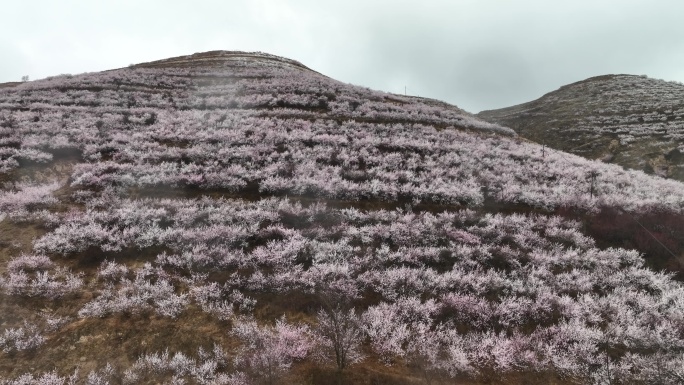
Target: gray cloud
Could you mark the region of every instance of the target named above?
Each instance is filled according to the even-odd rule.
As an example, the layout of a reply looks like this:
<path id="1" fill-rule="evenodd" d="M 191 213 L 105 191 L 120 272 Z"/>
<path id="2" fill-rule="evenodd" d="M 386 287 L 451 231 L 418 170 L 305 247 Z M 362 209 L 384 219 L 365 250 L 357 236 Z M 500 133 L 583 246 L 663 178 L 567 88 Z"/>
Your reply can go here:
<path id="1" fill-rule="evenodd" d="M 14 2 L 3 6 L 3 23 L 0 27 L 0 56 L 0 81 L 14 81 L 26 74 L 36 78 L 63 73 L 76 73 L 122 67 L 132 63 L 215 49 L 262 51 L 293 58 L 335 79 L 390 92 L 403 93 L 405 85 L 409 93 L 444 100 L 474 112 L 528 101 L 568 83 L 604 73 L 633 73 L 671 80 L 684 81 L 684 24 L 678 20 L 684 12 L 684 3 L 674 0 L 651 1 L 621 0 L 554 2 L 535 0 L 511 2 L 500 0 L 421 1 L 312 1 L 254 0 L 173 2 L 153 0 L 143 2 L 130 0 L 96 2 L 74 0 Z"/>

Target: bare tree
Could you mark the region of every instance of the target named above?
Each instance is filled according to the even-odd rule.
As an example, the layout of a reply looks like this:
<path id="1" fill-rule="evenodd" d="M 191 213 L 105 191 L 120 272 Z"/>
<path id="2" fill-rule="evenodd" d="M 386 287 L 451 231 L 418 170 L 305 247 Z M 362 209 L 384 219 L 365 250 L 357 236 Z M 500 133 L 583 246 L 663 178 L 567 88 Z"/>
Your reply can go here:
<path id="1" fill-rule="evenodd" d="M 342 373 L 343 370 L 350 365 L 361 361 L 365 357 L 361 351 L 361 344 L 363 337 L 359 318 L 353 309 L 346 310 L 339 307 L 322 310 L 318 311 L 318 322 L 315 333 L 320 345 L 321 349 L 322 358 L 327 359 L 334 358 L 337 367 L 338 373 Z"/>

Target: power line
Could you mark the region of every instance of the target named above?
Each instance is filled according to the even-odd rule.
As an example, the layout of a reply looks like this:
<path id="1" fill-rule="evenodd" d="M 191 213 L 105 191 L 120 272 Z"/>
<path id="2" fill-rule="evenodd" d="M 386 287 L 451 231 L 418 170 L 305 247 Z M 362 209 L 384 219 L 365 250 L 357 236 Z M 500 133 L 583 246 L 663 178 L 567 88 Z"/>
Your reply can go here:
<path id="1" fill-rule="evenodd" d="M 632 214 L 620 207 L 616 207 L 619 211 L 629 216 L 636 223 L 671 255 L 676 259 L 680 258 L 676 255 L 664 244 L 649 230 L 638 220 Z M 591 181 L 590 194 L 593 199 L 595 187 L 598 198 L 598 186 L 595 186 L 596 181 L 596 177 L 600 175 L 595 169 L 589 172 L 588 179 L 592 180 Z M 569 152 L 570 151 L 582 147 L 587 144 L 585 144 L 578 147 L 568 150 L 568 152 L 565 151 L 554 149 L 558 155 L 559 152 L 561 156 L 565 160 L 570 163 L 572 162 L 565 156 L 570 154 L 578 156 Z M 545 155 L 545 142 L 542 143 L 542 157 L 546 156 Z"/>

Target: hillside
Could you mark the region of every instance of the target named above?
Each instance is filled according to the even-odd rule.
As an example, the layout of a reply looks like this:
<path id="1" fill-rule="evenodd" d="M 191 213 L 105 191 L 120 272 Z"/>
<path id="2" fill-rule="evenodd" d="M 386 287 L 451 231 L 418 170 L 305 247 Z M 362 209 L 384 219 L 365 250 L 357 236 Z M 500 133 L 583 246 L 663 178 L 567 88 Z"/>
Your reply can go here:
<path id="1" fill-rule="evenodd" d="M 522 136 L 549 147 L 587 157 L 617 164 L 631 169 L 642 170 L 648 173 L 684 181 L 684 84 L 651 79 L 644 76 L 622 75 L 606 75 L 591 78 L 564 86 L 534 101 L 506 108 L 480 112 L 477 116 L 483 119 L 510 127 Z"/>
<path id="2" fill-rule="evenodd" d="M 0 88 L 4 88 L 13 87 L 18 85 L 22 83 L 19 82 L 7 82 L 3 83 L 0 83 Z"/>
<path id="3" fill-rule="evenodd" d="M 151 62 L 106 72 L 57 76 L 0 90 L 0 384 L 437 384 L 680 384 L 684 378 L 684 233 L 684 184 L 546 148 L 517 136 L 509 129 L 484 121 L 444 102 L 384 93 L 332 80 L 292 60 L 261 53 L 217 51 Z"/>

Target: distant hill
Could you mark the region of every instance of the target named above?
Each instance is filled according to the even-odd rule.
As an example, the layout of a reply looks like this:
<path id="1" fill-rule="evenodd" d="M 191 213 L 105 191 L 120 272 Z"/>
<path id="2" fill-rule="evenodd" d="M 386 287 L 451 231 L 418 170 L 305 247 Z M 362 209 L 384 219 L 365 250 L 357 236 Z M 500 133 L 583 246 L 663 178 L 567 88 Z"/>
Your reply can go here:
<path id="1" fill-rule="evenodd" d="M 479 112 L 477 116 L 483 119 L 510 127 L 522 136 L 549 147 L 587 157 L 662 176 L 684 181 L 684 84 L 630 75 L 606 75 L 591 78 L 564 86 L 534 101 L 506 108 Z"/>
<path id="2" fill-rule="evenodd" d="M 0 89 L 0 385 L 76 384 L 367 385 L 465 384 L 470 385 L 683 384 L 684 363 L 684 183 L 588 159 L 540 145 L 444 102 L 381 92 L 336 81 L 293 60 L 262 53 L 214 51 L 167 59 L 103 72 L 57 76 Z"/>

